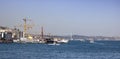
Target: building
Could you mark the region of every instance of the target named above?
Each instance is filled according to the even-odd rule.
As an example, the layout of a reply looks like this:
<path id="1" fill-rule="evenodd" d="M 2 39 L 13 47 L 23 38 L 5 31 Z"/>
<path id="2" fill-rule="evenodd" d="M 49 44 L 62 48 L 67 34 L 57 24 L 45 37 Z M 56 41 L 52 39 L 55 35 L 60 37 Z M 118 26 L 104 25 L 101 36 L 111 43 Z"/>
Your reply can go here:
<path id="1" fill-rule="evenodd" d="M 20 31 L 17 29 L 13 29 L 6 27 L 0 26 L 0 42 L 13 42 L 14 39 L 18 39 L 22 36 L 23 36 L 21 31 Z"/>

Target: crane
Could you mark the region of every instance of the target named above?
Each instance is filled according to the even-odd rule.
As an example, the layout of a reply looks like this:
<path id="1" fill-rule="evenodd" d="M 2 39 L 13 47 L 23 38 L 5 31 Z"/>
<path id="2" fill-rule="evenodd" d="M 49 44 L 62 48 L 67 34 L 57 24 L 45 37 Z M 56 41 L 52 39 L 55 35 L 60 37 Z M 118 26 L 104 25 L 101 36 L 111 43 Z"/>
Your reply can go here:
<path id="1" fill-rule="evenodd" d="M 24 21 L 23 28 L 24 26 L 23 37 L 26 37 L 27 35 L 27 30 L 32 29 L 32 27 L 35 25 L 31 24 L 33 25 L 26 24 L 28 23 L 26 22 L 30 20 L 25 18 L 22 20 Z"/>
<path id="2" fill-rule="evenodd" d="M 34 24 L 27 24 L 27 21 L 32 21 L 29 19 L 23 18 L 25 19 L 21 19 L 25 22 L 24 23 L 13 27 L 16 27 L 14 28 L 19 27 L 23 27 L 23 37 L 27 37 L 28 36 L 27 31 L 27 30 L 32 29 L 32 26 L 33 28 Z"/>

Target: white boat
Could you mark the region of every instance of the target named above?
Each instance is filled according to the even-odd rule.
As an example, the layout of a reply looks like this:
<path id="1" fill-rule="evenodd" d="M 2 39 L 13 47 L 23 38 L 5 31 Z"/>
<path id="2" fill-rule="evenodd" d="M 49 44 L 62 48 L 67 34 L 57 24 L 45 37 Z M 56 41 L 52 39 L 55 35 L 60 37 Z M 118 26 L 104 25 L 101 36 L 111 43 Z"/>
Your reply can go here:
<path id="1" fill-rule="evenodd" d="M 94 40 L 90 40 L 90 43 L 94 43 Z"/>
<path id="2" fill-rule="evenodd" d="M 65 39 L 62 39 L 61 42 L 66 43 L 68 43 L 69 40 Z"/>
<path id="3" fill-rule="evenodd" d="M 70 41 L 66 39 L 61 39 L 56 42 L 61 43 L 68 43 Z"/>

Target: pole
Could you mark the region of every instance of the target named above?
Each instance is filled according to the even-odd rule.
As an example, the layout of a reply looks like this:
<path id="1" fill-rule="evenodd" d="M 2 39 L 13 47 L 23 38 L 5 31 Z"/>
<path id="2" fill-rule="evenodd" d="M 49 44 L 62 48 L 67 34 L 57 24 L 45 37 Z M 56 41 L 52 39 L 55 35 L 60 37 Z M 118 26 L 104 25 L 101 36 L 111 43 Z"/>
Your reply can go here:
<path id="1" fill-rule="evenodd" d="M 41 30 L 41 38 L 43 39 L 44 38 L 43 27 L 42 25 Z"/>

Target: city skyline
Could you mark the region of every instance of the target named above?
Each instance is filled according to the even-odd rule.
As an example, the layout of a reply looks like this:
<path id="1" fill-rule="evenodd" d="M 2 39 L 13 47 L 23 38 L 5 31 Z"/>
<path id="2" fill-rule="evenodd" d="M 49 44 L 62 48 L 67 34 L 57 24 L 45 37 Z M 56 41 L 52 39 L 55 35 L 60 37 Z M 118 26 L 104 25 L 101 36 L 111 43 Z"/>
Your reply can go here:
<path id="1" fill-rule="evenodd" d="M 32 30 L 32 32 L 36 33 L 40 32 L 41 25 L 42 27 L 43 25 L 45 32 L 45 33 L 49 33 L 57 35 L 66 35 L 77 34 L 81 35 L 96 36 L 120 36 L 120 1 L 118 0 L 49 0 L 18 0 L 0 0 L 0 24 L 1 26 L 14 27 L 14 26 L 19 24 L 23 24 L 23 18 L 31 19 L 32 21 L 35 25 Z"/>

